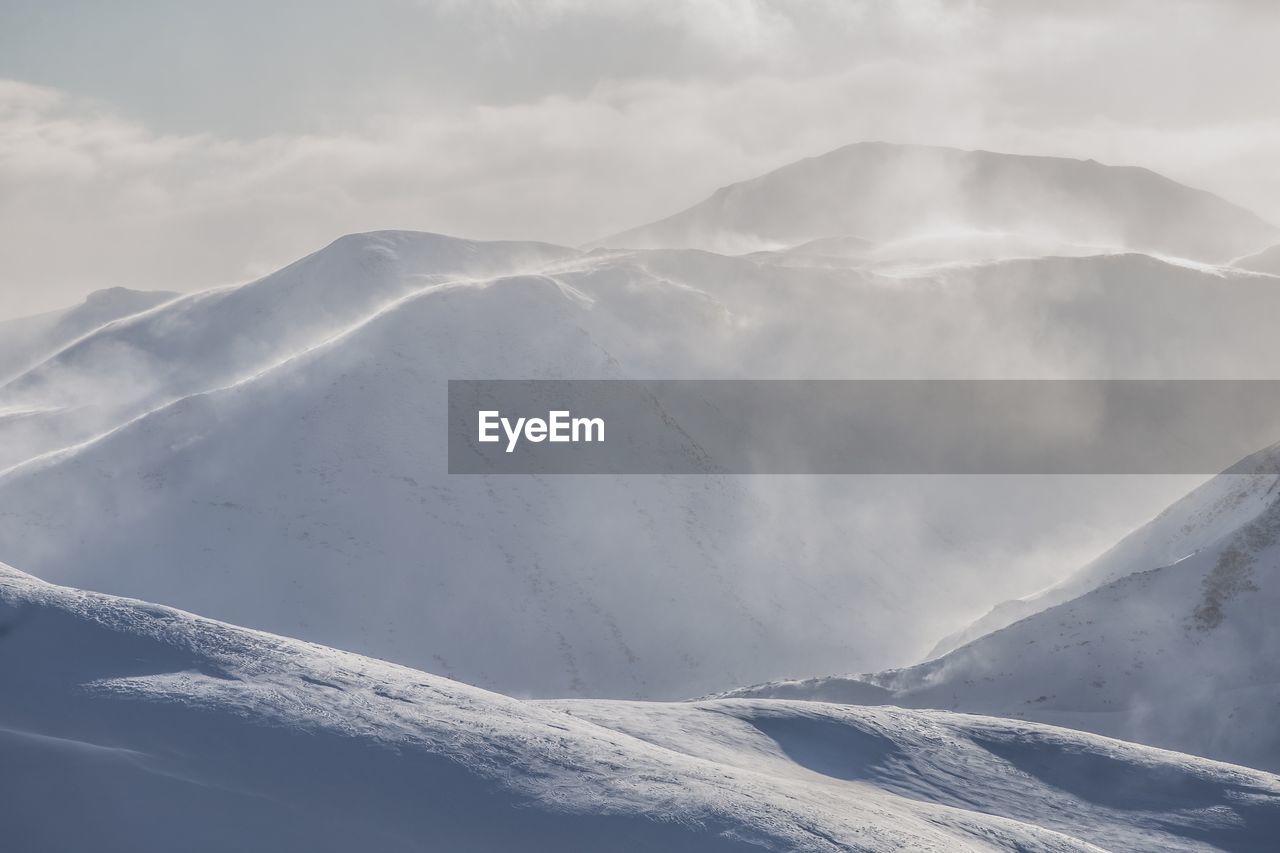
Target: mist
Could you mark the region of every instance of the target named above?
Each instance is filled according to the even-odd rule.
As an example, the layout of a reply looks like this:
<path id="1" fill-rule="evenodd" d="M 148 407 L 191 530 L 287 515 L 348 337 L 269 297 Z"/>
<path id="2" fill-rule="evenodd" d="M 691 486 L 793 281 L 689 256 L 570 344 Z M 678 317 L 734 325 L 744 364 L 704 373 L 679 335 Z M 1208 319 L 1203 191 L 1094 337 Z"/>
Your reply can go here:
<path id="1" fill-rule="evenodd" d="M 534 239 L 575 246 L 690 206 L 722 186 L 855 141 L 881 140 L 1076 157 L 1151 168 L 1280 221 L 1280 122 L 1273 107 L 1280 66 L 1269 34 L 1280 12 L 1271 3 L 1204 1 L 1022 4 L 934 0 L 801 3 L 725 0 L 683 7 L 629 0 L 602 3 L 434 2 L 383 1 L 364 5 L 357 16 L 339 3 L 182 5 L 70 3 L 5 0 L 0 18 L 0 318 L 65 307 L 106 286 L 186 291 L 253 280 L 345 233 L 400 227 L 477 238 Z M 1152 17 L 1162 20 L 1158 39 L 1150 35 Z"/>
<path id="2" fill-rule="evenodd" d="M 347 237 L 251 285 L 180 296 L 101 326 L 30 364 L 2 388 L 5 469 L 0 474 L 0 531 L 8 560 L 55 581 L 171 604 L 234 622 L 375 655 L 519 695 L 681 698 L 778 678 L 908 665 L 1005 598 L 1029 595 L 1064 579 L 1204 479 L 1200 477 L 454 477 L 445 472 L 444 382 L 458 378 L 1274 378 L 1278 352 L 1270 321 L 1280 301 L 1273 277 L 1129 254 L 884 267 L 857 257 L 723 256 L 692 250 L 571 250 L 530 243 L 474 243 L 406 231 Z"/>
<path id="3" fill-rule="evenodd" d="M 0 0 L 0 756 L 0 826 L 17 849 L 321 851 L 455 849 L 540 851 L 1271 850 L 1280 832 L 1280 428 L 1272 406 L 1280 383 L 1280 4 L 1253 0 L 301 0 L 203 2 Z M 529 430 L 508 445 L 476 436 L 487 411 L 506 419 L 571 417 L 600 425 L 589 443 Z"/>

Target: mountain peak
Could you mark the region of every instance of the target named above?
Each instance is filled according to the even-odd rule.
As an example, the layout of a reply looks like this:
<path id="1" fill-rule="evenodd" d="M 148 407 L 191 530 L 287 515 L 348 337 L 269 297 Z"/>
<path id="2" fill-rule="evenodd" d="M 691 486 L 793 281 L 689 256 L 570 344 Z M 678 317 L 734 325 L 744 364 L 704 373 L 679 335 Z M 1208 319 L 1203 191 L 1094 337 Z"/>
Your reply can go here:
<path id="1" fill-rule="evenodd" d="M 784 248 L 818 239 L 854 235 L 881 243 L 923 237 L 945 230 L 1001 231 L 1071 243 L 1159 253 L 1211 262 L 1225 262 L 1274 242 L 1280 232 L 1254 214 L 1205 191 L 1188 187 L 1144 168 L 1106 165 L 1091 160 L 869 141 L 853 143 L 719 189 L 701 203 L 665 219 L 600 240 L 600 245 L 636 248 L 699 248 L 728 252 Z"/>

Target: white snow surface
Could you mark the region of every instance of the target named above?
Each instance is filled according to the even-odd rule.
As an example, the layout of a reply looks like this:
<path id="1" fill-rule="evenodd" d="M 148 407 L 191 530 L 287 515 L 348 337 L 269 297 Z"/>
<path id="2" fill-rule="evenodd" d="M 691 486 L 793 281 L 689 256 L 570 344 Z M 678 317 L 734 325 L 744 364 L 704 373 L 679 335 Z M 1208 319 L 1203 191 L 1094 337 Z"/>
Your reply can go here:
<path id="1" fill-rule="evenodd" d="M 726 700 L 676 704 L 594 701 L 520 701 L 397 665 L 221 623 L 164 607 L 52 585 L 0 565 L 0 741 L 5 759 L 0 785 L 6 848 L 25 851 L 374 850 L 867 850 L 1266 850 L 1280 830 L 1280 777 L 1043 725 L 948 713 L 768 700 Z"/>
<path id="2" fill-rule="evenodd" d="M 175 298 L 177 293 L 161 291 L 139 291 L 121 287 L 113 287 L 91 292 L 82 303 L 67 310 L 50 312 L 36 316 L 16 318 L 0 322 L 0 380 L 7 380 L 110 322 L 142 312 Z"/>
<path id="3" fill-rule="evenodd" d="M 1020 603 L 1024 611 L 996 612 L 974 630 L 992 629 L 947 654 L 916 666 L 867 675 L 772 683 L 734 691 L 725 695 L 890 703 L 915 707 L 944 708 L 1037 720 L 1273 770 L 1280 767 L 1280 626 L 1280 477 L 1257 470 L 1272 470 L 1280 445 L 1258 453 L 1204 485 L 1060 586 Z"/>
<path id="4" fill-rule="evenodd" d="M 516 694 L 681 698 L 798 673 L 880 667 L 915 659 L 964 606 L 976 613 L 1000 583 L 1007 598 L 1028 588 L 1018 565 L 991 577 L 999 549 L 961 564 L 947 530 L 894 528 L 899 502 L 923 501 L 954 526 L 993 524 L 982 483 L 944 478 L 914 483 L 709 477 L 465 478 L 445 474 L 444 393 L 450 378 L 1268 377 L 1280 374 L 1280 289 L 1270 277 L 1224 268 L 1181 265 L 1134 253 L 941 266 L 886 275 L 855 262 L 802 265 L 786 252 L 736 258 L 685 250 L 584 252 L 534 243 L 483 243 L 409 231 L 352 235 L 259 281 L 181 297 L 95 328 L 0 387 L 0 410 L 26 414 L 0 419 L 0 557 L 51 581 L 152 600 L 249 626 L 359 651 Z M 989 500 L 1032 505 L 1015 486 Z"/>
<path id="5" fill-rule="evenodd" d="M 941 640 L 928 657 L 938 657 L 969 642 L 1054 605 L 1060 604 L 1133 572 L 1169 565 L 1201 550 L 1250 523 L 1269 510 L 1278 498 L 1277 487 L 1280 477 L 1272 473 L 1280 459 L 1280 445 L 1261 450 L 1192 491 L 1095 560 L 1054 585 L 1033 595 L 1004 602 L 973 624 Z"/>

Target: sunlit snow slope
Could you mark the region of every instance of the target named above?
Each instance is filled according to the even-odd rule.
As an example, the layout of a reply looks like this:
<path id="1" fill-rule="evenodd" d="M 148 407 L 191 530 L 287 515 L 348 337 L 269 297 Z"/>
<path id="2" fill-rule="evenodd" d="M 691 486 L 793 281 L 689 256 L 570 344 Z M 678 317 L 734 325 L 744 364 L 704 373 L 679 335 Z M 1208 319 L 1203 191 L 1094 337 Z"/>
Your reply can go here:
<path id="1" fill-rule="evenodd" d="M 678 698 L 803 672 L 884 667 L 925 651 L 943 618 L 1026 588 L 1013 573 L 992 578 L 988 556 L 948 564 L 956 550 L 934 524 L 896 528 L 900 505 L 926 500 L 951 526 L 993 524 L 976 483 L 942 480 L 895 499 L 894 484 L 706 477 L 480 478 L 445 474 L 445 382 L 457 378 L 1112 377 L 1262 377 L 1280 374 L 1280 290 L 1269 276 L 1124 254 L 941 266 L 884 274 L 852 262 L 807 264 L 784 252 L 737 259 L 694 251 L 580 251 L 530 243 L 483 243 L 405 231 L 348 236 L 260 281 L 181 297 L 81 336 L 0 387 L 0 406 L 36 414 L 0 424 L 0 557 L 52 581 L 157 601 L 246 625 L 356 650 L 519 694 Z"/>
<path id="2" fill-rule="evenodd" d="M 941 713 L 769 701 L 717 701 L 686 704 L 520 701 L 380 661 L 235 627 L 145 603 L 53 586 L 0 566 L 0 746 L 5 758 L 0 784 L 5 849 L 35 851 L 406 850 L 1052 850 L 1265 850 L 1280 829 L 1280 777 L 1039 725 Z"/>
<path id="3" fill-rule="evenodd" d="M 83 336 L 119 319 L 143 312 L 176 297 L 175 293 L 159 291 L 137 291 L 119 286 L 91 292 L 81 304 L 65 310 L 48 312 L 39 316 L 0 321 L 0 379 L 8 379 L 71 344 Z"/>

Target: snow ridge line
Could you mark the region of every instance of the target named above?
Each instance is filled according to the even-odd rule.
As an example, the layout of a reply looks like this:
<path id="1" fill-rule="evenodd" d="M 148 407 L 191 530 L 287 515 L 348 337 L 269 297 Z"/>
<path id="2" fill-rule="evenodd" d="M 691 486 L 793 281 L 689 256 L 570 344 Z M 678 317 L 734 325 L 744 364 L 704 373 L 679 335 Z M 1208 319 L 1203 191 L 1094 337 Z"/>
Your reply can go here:
<path id="1" fill-rule="evenodd" d="M 252 383 L 305 357 L 338 343 L 411 302 L 440 292 L 468 287 L 484 287 L 508 278 L 530 275 L 548 279 L 566 299 L 572 300 L 577 291 L 554 277 L 539 273 L 506 273 L 486 278 L 459 278 L 433 284 L 410 292 L 387 302 L 362 319 L 320 340 L 227 384 L 171 398 L 109 429 L 74 444 L 41 453 L 0 470 L 0 481 L 26 468 L 72 456 L 151 416 L 158 414 L 183 402 L 231 390 Z M 121 320 L 131 319 L 140 315 L 132 315 Z"/>

